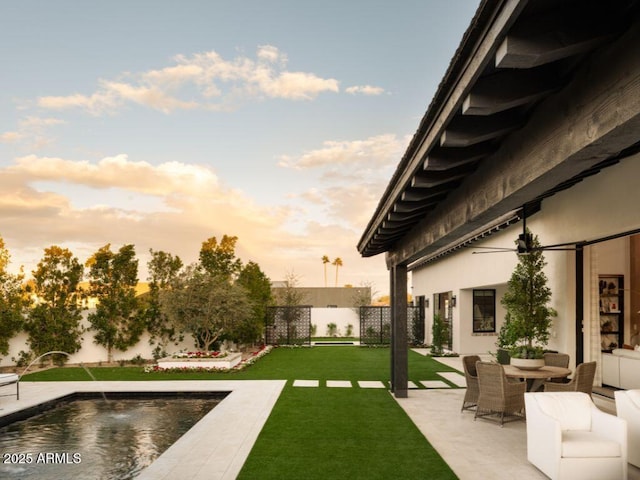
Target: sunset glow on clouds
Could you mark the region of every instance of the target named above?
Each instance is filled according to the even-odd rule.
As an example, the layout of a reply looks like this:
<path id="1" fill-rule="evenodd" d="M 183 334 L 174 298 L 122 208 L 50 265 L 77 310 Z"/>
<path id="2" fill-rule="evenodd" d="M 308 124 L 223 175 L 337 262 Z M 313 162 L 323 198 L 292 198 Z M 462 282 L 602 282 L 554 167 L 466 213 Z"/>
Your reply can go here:
<path id="1" fill-rule="evenodd" d="M 201 243 L 211 236 L 237 235 L 237 255 L 244 261 L 256 261 L 273 281 L 293 272 L 304 286 L 323 286 L 322 255 L 343 258 L 340 284 L 373 283 L 379 292 L 386 291 L 388 278 L 383 256 L 362 260 L 355 247 L 415 129 L 478 2 L 470 1 L 453 6 L 444 1 L 373 6 L 367 2 L 243 2 L 155 2 L 152 10 L 143 2 L 130 5 L 72 2 L 75 8 L 62 12 L 54 2 L 34 5 L 28 0 L 2 7 L 6 26 L 0 33 L 0 46 L 8 65 L 0 79 L 0 233 L 10 251 L 14 268 L 34 269 L 45 248 L 54 244 L 69 247 L 82 262 L 104 244 L 134 244 L 140 261 L 140 280 L 145 280 L 149 249 L 162 250 L 181 256 L 186 263 L 196 261 Z"/>

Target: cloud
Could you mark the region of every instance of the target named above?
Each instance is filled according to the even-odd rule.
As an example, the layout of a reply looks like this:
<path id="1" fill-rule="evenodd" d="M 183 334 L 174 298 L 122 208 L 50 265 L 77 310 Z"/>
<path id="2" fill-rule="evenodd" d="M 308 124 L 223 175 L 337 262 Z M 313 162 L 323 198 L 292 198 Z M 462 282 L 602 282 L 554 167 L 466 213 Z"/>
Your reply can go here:
<path id="1" fill-rule="evenodd" d="M 278 165 L 282 167 L 301 170 L 328 167 L 347 167 L 351 169 L 359 168 L 364 165 L 368 169 L 375 167 L 387 166 L 396 163 L 404 143 L 392 134 L 383 134 L 362 140 L 342 141 L 329 140 L 324 142 L 322 148 L 306 152 L 296 157 L 288 155 L 281 156 Z"/>
<path id="2" fill-rule="evenodd" d="M 354 86 L 346 88 L 345 91 L 346 93 L 356 95 L 358 94 L 372 96 L 382 95 L 386 91 L 381 87 L 376 87 L 368 85 L 362 86 Z"/>
<path id="3" fill-rule="evenodd" d="M 3 143 L 13 143 L 19 141 L 23 136 L 21 133 L 17 132 L 5 132 L 1 134 L 0 135 L 0 142 Z"/>
<path id="4" fill-rule="evenodd" d="M 127 155 L 122 154 L 104 158 L 97 163 L 69 160 L 53 157 L 41 157 L 30 155 L 18 158 L 7 170 L 15 174 L 23 174 L 32 181 L 48 181 L 73 183 L 99 189 L 116 188 L 152 195 L 195 194 L 207 194 L 218 186 L 218 179 L 214 171 L 209 167 L 173 161 L 155 165 L 142 161 L 130 161 Z"/>
<path id="5" fill-rule="evenodd" d="M 38 98 L 37 105 L 43 108 L 57 110 L 77 108 L 96 115 L 115 112 L 127 103 L 133 103 L 168 113 L 176 110 L 229 108 L 232 103 L 253 99 L 274 98 L 293 100 L 312 100 L 324 92 L 339 93 L 339 82 L 332 78 L 323 78 L 311 72 L 291 71 L 287 69 L 288 57 L 276 47 L 265 45 L 258 48 L 254 59 L 241 55 L 228 61 L 215 51 L 194 54 L 190 56 L 178 55 L 173 59 L 174 65 L 135 74 L 123 74 L 119 80 L 101 80 L 97 91 L 90 95 L 76 93 L 65 96 L 46 96 Z"/>

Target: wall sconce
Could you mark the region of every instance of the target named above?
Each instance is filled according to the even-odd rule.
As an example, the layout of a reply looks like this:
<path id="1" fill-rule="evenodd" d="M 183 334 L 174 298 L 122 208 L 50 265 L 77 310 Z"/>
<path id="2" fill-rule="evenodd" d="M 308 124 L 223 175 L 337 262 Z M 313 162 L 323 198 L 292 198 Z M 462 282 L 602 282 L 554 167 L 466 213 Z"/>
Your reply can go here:
<path id="1" fill-rule="evenodd" d="M 452 307 L 456 307 L 457 301 L 456 297 L 455 295 L 451 297 L 451 305 Z"/>
<path id="2" fill-rule="evenodd" d="M 425 308 L 429 308 L 429 300 L 427 297 L 425 300 Z"/>

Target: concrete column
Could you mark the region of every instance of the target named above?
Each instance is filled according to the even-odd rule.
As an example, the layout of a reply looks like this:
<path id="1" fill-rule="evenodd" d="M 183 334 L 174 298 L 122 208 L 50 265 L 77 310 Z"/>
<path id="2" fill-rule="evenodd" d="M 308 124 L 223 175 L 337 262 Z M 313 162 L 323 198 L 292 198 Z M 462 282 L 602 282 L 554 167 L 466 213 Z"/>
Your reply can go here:
<path id="1" fill-rule="evenodd" d="M 407 323 L 407 268 L 403 265 L 392 266 L 390 272 L 391 276 L 390 280 L 391 294 L 391 390 L 397 398 L 406 398 L 408 395 L 408 346 Z"/>

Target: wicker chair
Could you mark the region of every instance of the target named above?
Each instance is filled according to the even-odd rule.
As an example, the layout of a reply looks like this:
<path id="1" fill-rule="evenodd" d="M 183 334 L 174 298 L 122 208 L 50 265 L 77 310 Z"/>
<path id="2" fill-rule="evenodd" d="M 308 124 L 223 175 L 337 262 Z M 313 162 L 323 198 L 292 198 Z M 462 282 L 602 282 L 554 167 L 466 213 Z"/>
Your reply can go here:
<path id="1" fill-rule="evenodd" d="M 462 411 L 476 407 L 478 398 L 479 390 L 477 373 L 476 368 L 476 364 L 480 359 L 479 355 L 464 356 L 462 361 L 466 382 L 466 391 L 461 410 Z"/>
<path id="2" fill-rule="evenodd" d="M 474 420 L 479 417 L 486 417 L 493 420 L 490 416 L 496 414 L 498 415 L 497 420 L 501 426 L 506 422 L 515 420 L 524 419 L 524 394 L 526 390 L 526 382 L 510 382 L 506 376 L 502 365 L 496 363 L 480 361 L 476 363 L 476 368 L 478 376 L 479 389 L 479 393 L 476 411 Z"/>
<path id="3" fill-rule="evenodd" d="M 568 383 L 561 383 L 545 382 L 544 391 L 547 392 L 562 392 L 575 391 L 587 393 L 588 395 L 592 394 L 593 383 L 596 370 L 596 361 L 584 363 L 577 366 L 574 376 Z"/>
<path id="4" fill-rule="evenodd" d="M 554 353 L 548 352 L 543 354 L 545 366 L 553 366 L 565 368 L 568 368 L 570 359 L 570 357 L 568 354 L 560 353 Z M 548 380 L 553 383 L 567 383 L 568 379 L 565 377 L 563 378 L 557 378 Z"/>

